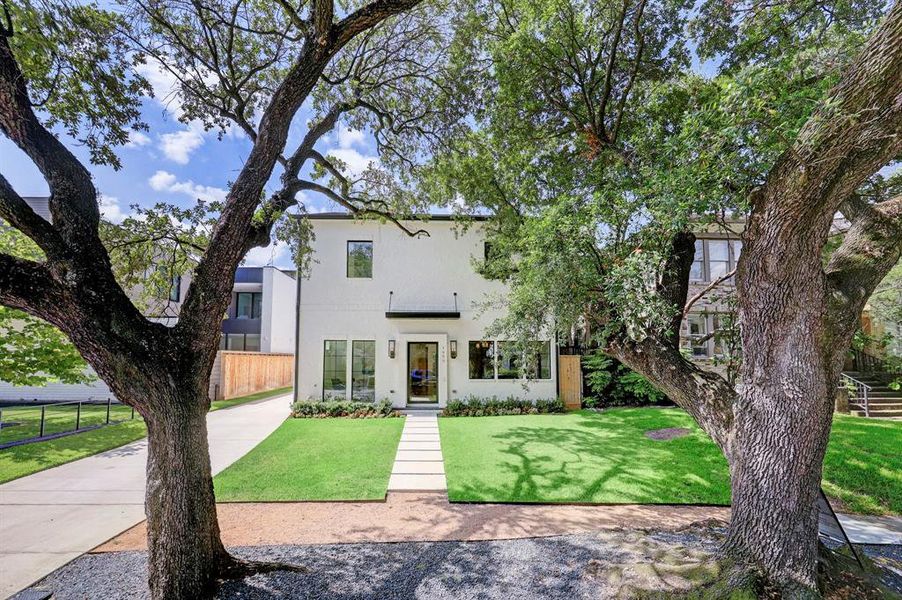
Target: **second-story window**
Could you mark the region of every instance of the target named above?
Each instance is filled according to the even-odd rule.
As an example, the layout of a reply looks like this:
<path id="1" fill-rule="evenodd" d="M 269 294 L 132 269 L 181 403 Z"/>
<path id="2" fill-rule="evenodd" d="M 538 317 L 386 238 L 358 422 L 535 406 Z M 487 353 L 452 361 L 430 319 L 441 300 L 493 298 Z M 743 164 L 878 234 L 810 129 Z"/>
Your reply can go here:
<path id="1" fill-rule="evenodd" d="M 262 315 L 262 292 L 240 292 L 236 294 L 236 305 L 235 318 L 244 319 L 260 318 Z"/>
<path id="2" fill-rule="evenodd" d="M 179 302 L 181 295 L 181 275 L 173 275 L 172 281 L 169 292 L 169 300 L 173 302 Z"/>
<path id="3" fill-rule="evenodd" d="M 690 280 L 707 282 L 712 281 L 724 276 L 735 268 L 741 252 L 742 244 L 739 240 L 711 239 L 700 239 L 695 241 L 695 253 L 690 272 Z"/>
<path id="4" fill-rule="evenodd" d="M 372 278 L 373 254 L 373 241 L 348 241 L 347 246 L 347 278 Z"/>

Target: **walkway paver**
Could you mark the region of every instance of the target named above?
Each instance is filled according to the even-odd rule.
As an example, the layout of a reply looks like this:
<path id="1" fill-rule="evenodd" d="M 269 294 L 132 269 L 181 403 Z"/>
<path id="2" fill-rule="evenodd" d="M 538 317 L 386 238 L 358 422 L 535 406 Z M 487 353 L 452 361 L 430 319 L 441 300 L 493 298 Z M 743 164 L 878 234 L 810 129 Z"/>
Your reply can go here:
<path id="1" fill-rule="evenodd" d="M 128 445 L 50 469 L 0 485 L 0 598 L 4 598 L 31 584 L 85 552 L 144 520 L 145 472 L 147 445 L 146 439 Z M 290 396 L 281 396 L 210 413 L 207 418 L 212 470 L 216 474 L 245 454 L 276 429 L 288 415 Z"/>
<path id="2" fill-rule="evenodd" d="M 405 423 L 388 486 L 388 491 L 440 491 L 447 490 L 436 412 L 415 412 L 406 416 Z"/>

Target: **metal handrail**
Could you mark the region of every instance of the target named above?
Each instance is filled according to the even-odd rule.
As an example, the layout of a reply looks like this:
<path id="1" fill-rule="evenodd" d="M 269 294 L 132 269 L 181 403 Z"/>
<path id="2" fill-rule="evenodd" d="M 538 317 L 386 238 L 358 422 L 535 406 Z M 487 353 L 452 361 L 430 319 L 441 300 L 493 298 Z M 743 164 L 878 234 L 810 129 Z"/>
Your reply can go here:
<path id="1" fill-rule="evenodd" d="M 845 387 L 853 386 L 856 390 L 856 400 L 863 399 L 864 412 L 866 417 L 869 417 L 869 394 L 872 389 L 871 386 L 855 378 L 850 376 L 845 373 L 841 373 L 841 377 Z M 861 402 L 856 403 L 861 404 Z"/>

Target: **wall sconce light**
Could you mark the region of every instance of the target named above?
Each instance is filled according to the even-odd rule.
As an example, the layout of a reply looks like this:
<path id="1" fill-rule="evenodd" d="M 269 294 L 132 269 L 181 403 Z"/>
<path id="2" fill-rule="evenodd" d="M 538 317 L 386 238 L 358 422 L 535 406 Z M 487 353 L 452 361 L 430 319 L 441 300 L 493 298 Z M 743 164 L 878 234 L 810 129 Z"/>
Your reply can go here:
<path id="1" fill-rule="evenodd" d="M 388 342 L 388 348 L 389 358 L 394 359 L 396 354 L 396 344 L 394 339 L 390 339 Z"/>
<path id="2" fill-rule="evenodd" d="M 451 340 L 450 343 L 450 355 L 452 359 L 456 359 L 458 351 L 457 342 L 456 340 Z"/>

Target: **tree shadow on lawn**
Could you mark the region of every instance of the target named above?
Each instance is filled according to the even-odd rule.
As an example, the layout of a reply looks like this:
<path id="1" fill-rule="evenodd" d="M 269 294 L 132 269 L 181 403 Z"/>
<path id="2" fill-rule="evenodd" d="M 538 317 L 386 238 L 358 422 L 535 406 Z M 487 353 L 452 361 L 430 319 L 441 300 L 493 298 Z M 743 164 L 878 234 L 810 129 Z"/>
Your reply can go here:
<path id="1" fill-rule="evenodd" d="M 457 501 L 695 504 L 729 504 L 730 492 L 727 464 L 718 448 L 682 413 L 660 411 L 653 415 L 617 411 L 617 413 L 580 414 L 572 426 L 548 426 L 547 422 L 513 427 L 491 435 L 485 446 L 492 449 L 478 457 L 479 464 L 467 469 L 455 465 L 448 469 L 449 497 Z M 663 441 L 649 439 L 644 434 L 648 429 L 691 425 L 692 433 L 686 437 Z"/>

